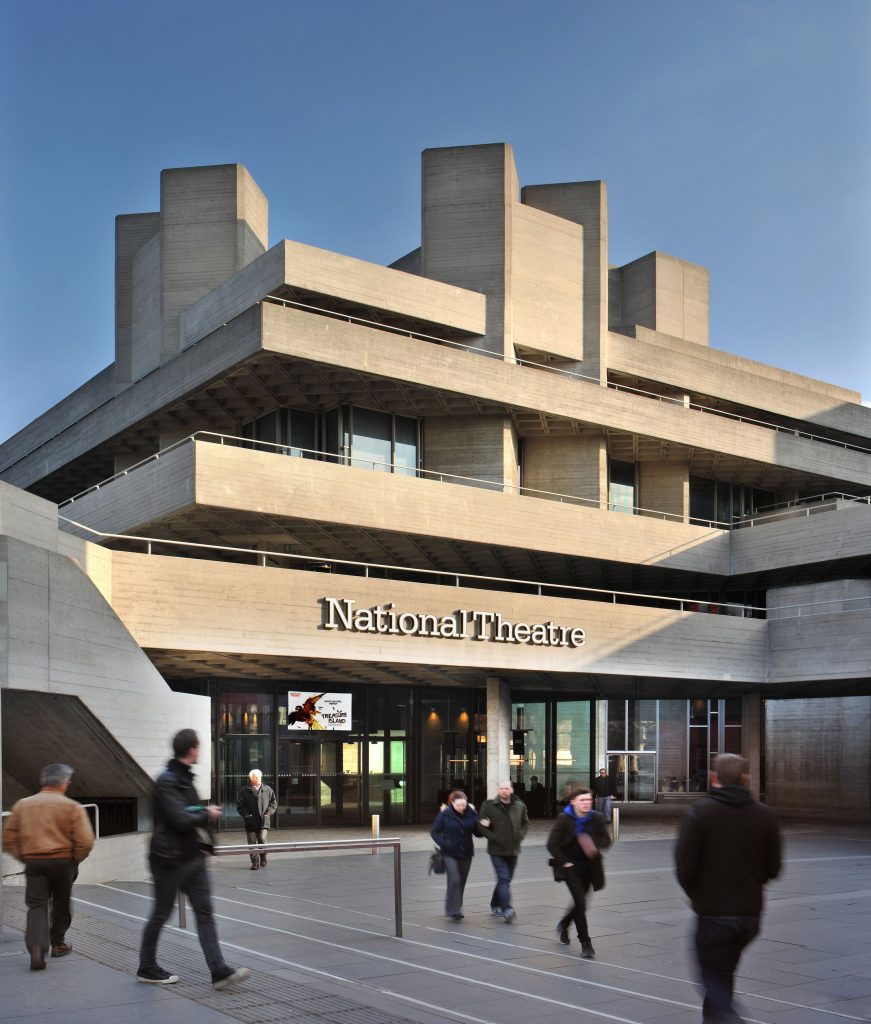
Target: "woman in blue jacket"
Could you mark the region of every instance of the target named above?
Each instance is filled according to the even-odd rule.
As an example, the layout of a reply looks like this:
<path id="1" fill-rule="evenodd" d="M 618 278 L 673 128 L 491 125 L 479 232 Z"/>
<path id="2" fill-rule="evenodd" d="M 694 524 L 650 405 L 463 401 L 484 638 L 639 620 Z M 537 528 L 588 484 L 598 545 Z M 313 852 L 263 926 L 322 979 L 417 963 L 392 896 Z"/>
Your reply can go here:
<path id="1" fill-rule="evenodd" d="M 477 812 L 468 802 L 466 795 L 462 791 L 454 790 L 449 794 L 446 806 L 438 813 L 431 830 L 431 836 L 442 852 L 446 869 L 447 887 L 445 903 L 445 915 L 457 921 L 463 919 L 462 906 L 464 889 L 474 853 L 472 833 L 478 819 Z"/>

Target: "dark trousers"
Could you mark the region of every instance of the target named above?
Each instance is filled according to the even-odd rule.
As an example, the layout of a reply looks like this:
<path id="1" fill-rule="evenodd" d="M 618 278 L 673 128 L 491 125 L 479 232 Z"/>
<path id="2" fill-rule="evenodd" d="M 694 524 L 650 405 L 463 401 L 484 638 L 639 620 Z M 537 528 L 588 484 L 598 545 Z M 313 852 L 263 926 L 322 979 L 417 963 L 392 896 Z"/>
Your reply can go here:
<path id="1" fill-rule="evenodd" d="M 697 919 L 696 949 L 701 979 L 705 992 L 703 1004 L 703 1020 L 713 1022 L 740 1021 L 732 1006 L 734 984 L 734 975 L 743 949 L 755 938 L 759 931 L 759 916 L 707 916 L 699 915 Z"/>
<path id="2" fill-rule="evenodd" d="M 496 875 L 497 881 L 490 902 L 491 909 L 498 908 L 504 910 L 512 908 L 510 885 L 516 866 L 518 857 L 514 856 L 502 856 L 490 854 L 490 858 Z"/>
<path id="3" fill-rule="evenodd" d="M 249 845 L 266 844 L 268 835 L 268 829 L 260 828 L 262 829 L 246 831 L 246 838 Z M 252 864 L 266 864 L 266 851 L 252 852 L 251 859 Z"/>
<path id="4" fill-rule="evenodd" d="M 462 912 L 464 890 L 472 860 L 471 858 L 457 858 L 444 853 L 443 858 L 445 864 L 447 884 L 445 904 L 445 914 L 451 916 Z"/>
<path id="5" fill-rule="evenodd" d="M 570 923 L 574 921 L 578 938 L 582 943 L 590 940 L 585 911 L 585 901 L 586 893 L 590 887 L 590 881 L 574 866 L 571 870 L 567 869 L 565 881 L 572 898 L 572 904 L 565 912 L 558 925 L 560 930 L 567 929 Z"/>
<path id="6" fill-rule="evenodd" d="M 154 898 L 153 910 L 143 932 L 140 950 L 140 969 L 154 968 L 157 964 L 156 949 L 161 929 L 171 915 L 178 890 L 186 894 L 195 915 L 198 937 L 208 966 L 213 975 L 226 965 L 219 943 L 213 917 L 209 881 L 204 857 L 201 853 L 193 860 L 180 864 L 152 857 L 150 863 L 153 878 Z"/>
<path id="7" fill-rule="evenodd" d="M 25 874 L 26 878 L 25 901 L 27 908 L 25 943 L 28 949 L 35 945 L 45 954 L 51 946 L 63 946 L 66 933 L 70 926 L 72 917 L 70 901 L 72 885 L 78 873 L 77 863 L 71 859 L 34 859 L 25 860 Z"/>

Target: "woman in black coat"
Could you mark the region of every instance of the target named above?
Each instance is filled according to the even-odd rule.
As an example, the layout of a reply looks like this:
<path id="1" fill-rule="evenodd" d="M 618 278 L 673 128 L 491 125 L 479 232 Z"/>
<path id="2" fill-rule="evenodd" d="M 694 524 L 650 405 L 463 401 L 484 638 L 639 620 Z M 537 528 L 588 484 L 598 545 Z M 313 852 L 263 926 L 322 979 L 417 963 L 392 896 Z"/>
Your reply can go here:
<path id="1" fill-rule="evenodd" d="M 468 802 L 465 793 L 455 790 L 448 795 L 447 805 L 438 813 L 431 830 L 431 836 L 442 852 L 446 870 L 447 886 L 445 905 L 445 915 L 457 921 L 463 919 L 462 907 L 464 890 L 474 853 L 472 833 L 478 819 L 477 812 Z"/>
<path id="2" fill-rule="evenodd" d="M 587 959 L 594 959 L 595 954 L 588 931 L 585 910 L 585 897 L 591 886 L 596 890 L 603 889 L 605 882 L 601 853 L 611 842 L 603 815 L 592 810 L 593 797 L 589 789 L 575 789 L 564 810 L 558 815 L 547 842 L 547 848 L 551 856 L 555 879 L 565 881 L 571 894 L 572 904 L 556 926 L 556 934 L 561 944 L 570 945 L 568 929 L 573 919 L 582 949 L 581 956 Z"/>

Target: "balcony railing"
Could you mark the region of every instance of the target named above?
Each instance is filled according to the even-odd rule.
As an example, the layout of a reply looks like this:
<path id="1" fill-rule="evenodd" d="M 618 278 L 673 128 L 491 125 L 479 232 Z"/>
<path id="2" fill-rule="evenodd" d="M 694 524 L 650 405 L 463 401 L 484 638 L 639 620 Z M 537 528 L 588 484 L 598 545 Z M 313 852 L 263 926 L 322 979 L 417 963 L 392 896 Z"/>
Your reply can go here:
<path id="1" fill-rule="evenodd" d="M 831 445 L 851 451 L 871 454 L 871 448 L 865 447 L 826 436 L 772 422 L 685 400 L 681 397 L 668 396 L 582 374 L 556 366 L 502 353 L 404 328 L 268 294 L 263 301 L 288 307 L 295 308 L 351 323 L 372 327 L 402 336 L 450 347 L 505 363 L 529 367 L 614 390 L 701 412 L 768 429 L 794 437 Z"/>
<path id="2" fill-rule="evenodd" d="M 435 585 L 529 594 L 533 596 L 567 598 L 668 609 L 676 612 L 727 615 L 745 618 L 765 618 L 764 607 L 724 602 L 655 595 L 503 577 L 470 574 L 317 556 L 135 535 L 107 533 L 60 515 L 61 523 L 97 538 L 99 542 L 114 541 L 141 547 L 147 555 L 160 554 L 163 549 L 169 554 L 182 553 L 205 559 L 218 557 L 270 568 L 281 567 L 305 571 L 320 571 L 332 574 L 367 578 L 399 580 Z"/>
<path id="3" fill-rule="evenodd" d="M 587 498 L 481 478 L 430 470 L 420 467 L 412 469 L 405 465 L 358 457 L 348 453 L 336 453 L 206 431 L 197 431 L 61 502 L 58 508 L 66 508 L 85 496 L 95 492 L 185 445 L 198 440 L 236 447 L 269 451 L 286 456 L 299 457 L 341 465 L 385 471 L 398 476 L 411 476 L 505 493 L 536 497 L 561 503 L 683 523 L 724 531 L 744 528 L 830 510 L 840 502 L 871 504 L 871 497 L 834 492 L 804 498 L 751 511 L 727 521 L 682 515 L 644 507 L 618 504 L 602 499 Z"/>

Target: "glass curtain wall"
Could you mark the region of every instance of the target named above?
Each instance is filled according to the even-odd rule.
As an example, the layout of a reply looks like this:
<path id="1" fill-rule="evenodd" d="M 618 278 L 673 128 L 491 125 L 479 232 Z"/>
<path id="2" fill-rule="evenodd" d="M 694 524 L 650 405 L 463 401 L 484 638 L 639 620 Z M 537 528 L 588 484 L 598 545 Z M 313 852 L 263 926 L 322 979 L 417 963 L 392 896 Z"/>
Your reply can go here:
<path id="1" fill-rule="evenodd" d="M 559 807 L 564 806 L 569 793 L 575 788 L 589 786 L 591 776 L 591 745 L 592 702 L 588 700 L 572 700 L 540 697 L 532 700 L 516 700 L 512 705 L 512 745 L 510 761 L 510 777 L 516 791 L 526 804 L 532 818 L 550 817 Z"/>
<path id="2" fill-rule="evenodd" d="M 379 472 L 392 472 L 399 475 L 416 475 L 419 464 L 419 425 L 416 419 L 390 413 L 353 406 L 341 406 L 321 416 L 311 412 L 289 408 L 276 409 L 245 424 L 240 431 L 243 437 L 267 443 L 277 447 L 265 449 L 288 455 L 339 462 Z"/>
<path id="3" fill-rule="evenodd" d="M 218 801 L 228 822 L 242 824 L 236 810 L 236 801 L 242 786 L 246 784 L 249 772 L 256 767 L 261 771 L 267 784 L 275 789 L 276 783 L 273 766 L 273 745 L 274 719 L 272 690 L 245 691 L 240 689 L 222 691 L 217 706 L 217 755 Z"/>
<path id="4" fill-rule="evenodd" d="M 708 788 L 711 760 L 719 752 L 742 753 L 741 698 L 701 700 L 628 701 L 616 700 L 607 702 L 607 737 L 609 770 L 614 776 L 621 799 L 646 801 L 677 793 L 705 792 Z"/>
<path id="5" fill-rule="evenodd" d="M 611 459 L 609 463 L 609 510 L 619 512 L 633 514 L 636 503 L 636 465 L 632 463 Z"/>
<path id="6" fill-rule="evenodd" d="M 656 761 L 658 726 L 658 702 L 654 700 L 608 700 L 607 705 L 607 767 L 619 800 L 627 801 L 653 802 L 656 797 Z"/>
<path id="7" fill-rule="evenodd" d="M 431 821 L 451 790 L 463 790 L 478 807 L 487 796 L 485 789 L 486 769 L 486 722 L 482 695 L 477 691 L 433 691 L 426 692 L 426 698 L 420 705 L 420 734 L 419 785 L 420 821 Z"/>
<path id="8" fill-rule="evenodd" d="M 279 807 L 275 827 L 324 824 L 359 824 L 371 814 L 381 814 L 383 824 L 408 824 L 414 811 L 407 786 L 407 774 L 411 691 L 405 687 L 340 688 L 352 694 L 352 722 L 349 731 L 288 731 L 287 692 L 294 684 L 286 680 L 246 689 L 244 684 L 212 684 L 216 702 L 216 791 L 224 812 L 223 828 L 235 829 L 243 827 L 235 809 L 237 795 L 252 768 L 260 768 L 268 785 L 275 789 Z"/>

